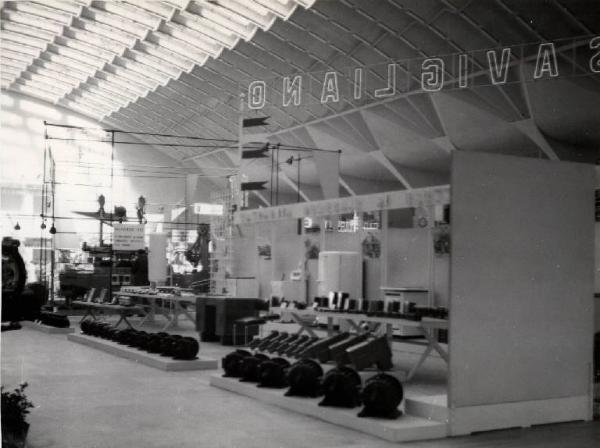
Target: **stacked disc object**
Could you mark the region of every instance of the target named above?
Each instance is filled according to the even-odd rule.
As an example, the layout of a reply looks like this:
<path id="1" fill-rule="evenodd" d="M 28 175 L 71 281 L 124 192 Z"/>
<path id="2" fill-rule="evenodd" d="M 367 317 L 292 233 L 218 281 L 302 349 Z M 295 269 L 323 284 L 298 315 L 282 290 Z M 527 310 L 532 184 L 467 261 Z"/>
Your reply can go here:
<path id="1" fill-rule="evenodd" d="M 195 359 L 199 351 L 199 343 L 195 338 L 169 334 L 164 332 L 154 333 L 150 333 L 129 328 L 120 330 L 107 323 L 88 320 L 83 320 L 80 324 L 81 331 L 85 334 L 106 339 L 151 353 L 156 353 L 168 357 L 180 360 L 191 360 Z"/>

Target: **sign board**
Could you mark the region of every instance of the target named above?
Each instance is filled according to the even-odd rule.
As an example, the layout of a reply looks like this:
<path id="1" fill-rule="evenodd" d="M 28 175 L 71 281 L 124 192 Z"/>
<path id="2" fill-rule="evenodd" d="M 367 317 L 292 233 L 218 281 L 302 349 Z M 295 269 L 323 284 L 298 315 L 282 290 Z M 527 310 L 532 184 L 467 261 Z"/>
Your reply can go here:
<path id="1" fill-rule="evenodd" d="M 223 215 L 223 204 L 201 203 L 194 203 L 194 213 L 200 215 L 217 215 L 219 216 Z"/>
<path id="2" fill-rule="evenodd" d="M 350 213 L 369 212 L 380 210 L 421 207 L 450 204 L 450 186 L 436 186 L 409 190 L 403 190 L 324 200 L 239 211 L 234 214 L 234 224 L 252 224 L 262 222 L 311 217 L 317 217 Z"/>
<path id="3" fill-rule="evenodd" d="M 145 224 L 124 224 L 114 223 L 113 242 L 113 250 L 136 250 L 145 248 Z"/>

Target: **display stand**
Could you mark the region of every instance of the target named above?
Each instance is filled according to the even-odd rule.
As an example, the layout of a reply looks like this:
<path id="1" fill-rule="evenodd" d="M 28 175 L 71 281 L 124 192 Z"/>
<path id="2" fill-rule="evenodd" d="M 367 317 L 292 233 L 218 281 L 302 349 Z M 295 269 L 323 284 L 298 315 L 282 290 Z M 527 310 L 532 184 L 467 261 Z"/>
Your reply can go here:
<path id="1" fill-rule="evenodd" d="M 341 426 L 378 437 L 391 442 L 401 442 L 433 439 L 447 437 L 447 426 L 443 409 L 437 402 L 440 397 L 424 397 L 418 396 L 406 398 L 404 407 L 405 415 L 395 420 L 356 417 L 361 408 L 346 409 L 318 406 L 318 402 L 323 398 L 284 397 L 285 389 L 258 388 L 255 383 L 240 382 L 238 378 L 224 378 L 219 375 L 212 375 L 209 380 L 212 386 L 262 401 L 266 403 Z M 441 419 L 434 421 L 433 416 Z"/>
<path id="2" fill-rule="evenodd" d="M 453 156 L 451 198 L 449 333 L 448 351 L 437 351 L 449 365 L 448 395 L 435 398 L 435 416 L 445 416 L 449 436 L 506 428 L 591 419 L 593 398 L 592 367 L 594 264 L 594 229 L 593 214 L 595 175 L 593 167 L 581 164 L 456 151 Z M 237 212 L 233 220 L 245 224 L 335 213 L 438 206 L 447 204 L 447 188 L 389 192 L 385 198 L 373 195 Z M 210 383 L 300 412 L 310 413 L 302 407 L 284 404 L 275 392 L 261 392 L 216 378 Z M 300 324 L 302 312 L 297 312 L 295 320 Z M 428 339 L 434 351 L 437 341 Z M 340 319 L 340 313 L 331 313 L 333 318 Z"/>
<path id="3" fill-rule="evenodd" d="M 218 368 L 218 363 L 215 359 L 200 357 L 194 360 L 176 360 L 155 354 L 144 352 L 138 349 L 118 344 L 118 343 L 96 337 L 79 334 L 67 334 L 68 340 L 81 344 L 124 358 L 165 371 L 209 370 Z"/>
<path id="4" fill-rule="evenodd" d="M 20 323 L 22 327 L 31 329 L 39 331 L 44 333 L 51 334 L 69 334 L 74 332 L 76 330 L 73 328 L 61 328 L 50 326 L 35 322 L 31 321 L 21 321 Z"/>

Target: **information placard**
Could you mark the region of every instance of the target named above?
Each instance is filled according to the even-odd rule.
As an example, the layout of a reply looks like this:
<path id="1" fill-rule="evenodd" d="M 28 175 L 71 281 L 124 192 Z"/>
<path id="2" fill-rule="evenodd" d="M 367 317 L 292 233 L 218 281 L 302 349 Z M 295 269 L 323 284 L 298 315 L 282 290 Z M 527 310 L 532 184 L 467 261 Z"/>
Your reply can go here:
<path id="1" fill-rule="evenodd" d="M 145 248 L 145 242 L 144 238 L 145 234 L 145 224 L 126 224 L 114 223 L 113 244 L 113 250 L 136 250 Z"/>

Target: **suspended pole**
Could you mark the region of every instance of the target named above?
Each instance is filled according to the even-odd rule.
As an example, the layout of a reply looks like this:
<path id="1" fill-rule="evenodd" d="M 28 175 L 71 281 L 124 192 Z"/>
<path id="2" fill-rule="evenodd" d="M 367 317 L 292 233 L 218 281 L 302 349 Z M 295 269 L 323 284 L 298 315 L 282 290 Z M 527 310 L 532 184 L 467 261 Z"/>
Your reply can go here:
<path id="1" fill-rule="evenodd" d="M 113 212 L 113 219 L 115 214 L 114 199 L 114 163 L 115 141 L 115 132 L 113 129 L 111 132 L 111 179 L 110 183 L 111 193 L 111 204 Z M 113 294 L 113 284 L 114 242 L 114 226 L 111 238 L 110 260 L 109 269 L 109 289 L 108 293 L 109 301 L 112 302 Z M 102 227 L 102 220 L 100 224 Z"/>

